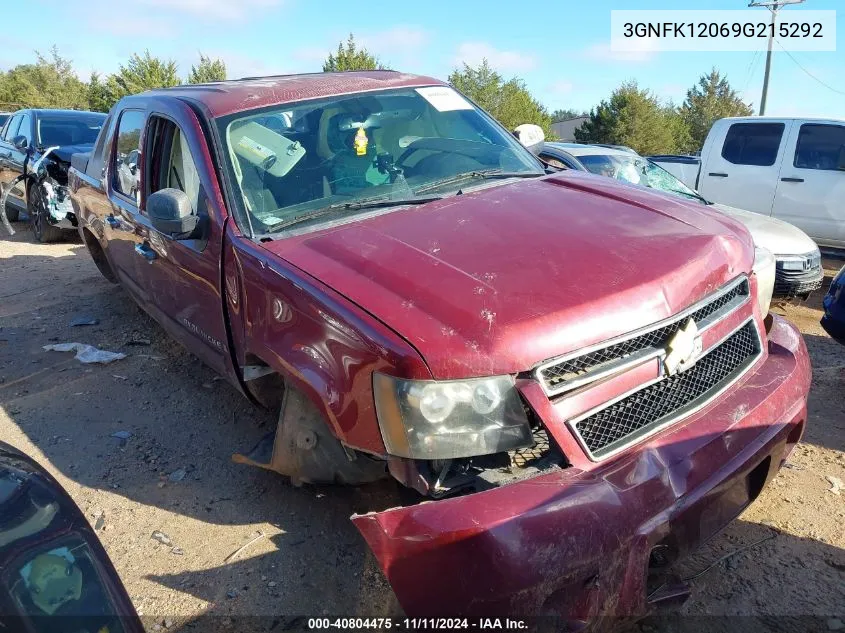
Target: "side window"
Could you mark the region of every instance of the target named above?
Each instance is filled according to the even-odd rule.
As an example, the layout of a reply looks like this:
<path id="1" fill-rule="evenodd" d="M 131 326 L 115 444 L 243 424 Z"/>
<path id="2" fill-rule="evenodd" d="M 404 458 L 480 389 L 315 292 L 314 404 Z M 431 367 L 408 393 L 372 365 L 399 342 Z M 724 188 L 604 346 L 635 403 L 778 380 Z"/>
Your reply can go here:
<path id="1" fill-rule="evenodd" d="M 821 170 L 845 170 L 845 126 L 821 124 L 803 124 L 800 128 L 793 165 L 798 168 Z"/>
<path id="2" fill-rule="evenodd" d="M 25 113 L 21 118 L 20 125 L 15 135 L 23 135 L 27 140 L 28 145 L 32 146 L 32 118 L 29 113 Z"/>
<path id="3" fill-rule="evenodd" d="M 770 166 L 774 165 L 785 127 L 784 123 L 735 123 L 729 128 L 721 153 L 722 157 L 729 162 L 739 165 Z"/>
<path id="4" fill-rule="evenodd" d="M 160 117 L 154 117 L 151 121 L 150 130 L 152 138 L 152 158 L 150 166 L 150 194 L 165 188 L 177 189 L 186 193 L 190 201 L 194 214 L 206 211 L 202 202 L 204 195 L 198 171 L 186 138 L 177 125 L 170 120 Z"/>
<path id="5" fill-rule="evenodd" d="M 116 148 L 112 160 L 112 185 L 114 190 L 134 200 L 136 204 L 140 204 L 140 188 L 141 166 L 140 137 L 144 122 L 144 112 L 136 110 L 126 110 L 121 114 L 117 129 Z"/>
<path id="6" fill-rule="evenodd" d="M 21 115 L 14 115 L 8 123 L 4 130 L 2 140 L 11 142 L 11 141 L 17 134 L 21 118 Z"/>

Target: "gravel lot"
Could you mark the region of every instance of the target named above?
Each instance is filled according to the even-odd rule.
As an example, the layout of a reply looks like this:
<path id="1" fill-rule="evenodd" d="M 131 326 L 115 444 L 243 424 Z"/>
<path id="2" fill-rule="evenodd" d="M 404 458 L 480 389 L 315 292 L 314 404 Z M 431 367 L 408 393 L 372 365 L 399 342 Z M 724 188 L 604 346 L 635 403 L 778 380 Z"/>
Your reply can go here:
<path id="1" fill-rule="evenodd" d="M 361 489 L 292 487 L 278 475 L 231 463 L 231 453 L 249 450 L 276 420 L 257 409 L 171 340 L 118 288 L 102 279 L 80 242 L 36 245 L 23 224 L 16 237 L 0 237 L 0 438 L 31 454 L 54 474 L 94 524 L 96 515 L 104 515 L 101 539 L 150 630 L 173 617 L 172 630 L 204 613 L 227 617 L 240 614 L 277 616 L 289 614 L 382 615 L 397 612 L 396 601 L 348 516 L 389 505 L 394 494 L 392 481 Z M 685 564 L 690 576 L 726 554 L 768 536 L 774 537 L 720 563 L 695 581 L 692 598 L 679 610 L 682 615 L 743 615 L 776 630 L 834 630 L 845 617 L 845 496 L 829 492 L 828 475 L 845 481 L 845 349 L 829 339 L 819 327 L 821 293 L 803 306 L 787 306 L 781 310 L 804 331 L 815 368 L 808 431 L 785 469 L 741 517 Z M 107 366 L 84 366 L 68 354 L 43 351 L 43 344 L 74 341 L 128 354 L 127 358 Z M 641 631 L 677 630 L 678 620 L 670 616 L 637 625 Z M 260 533 L 265 534 L 229 564 L 223 559 Z M 166 532 L 177 550 L 150 539 L 154 530 Z M 72 318 L 94 316 L 100 324 L 70 328 Z M 706 622 L 738 631 L 737 621 L 710 617 Z M 117 430 L 132 433 L 128 441 L 111 437 Z M 829 261 L 828 280 L 841 262 Z M 282 629 L 298 622 L 281 618 Z M 782 616 L 809 616 L 816 619 L 790 619 Z"/>

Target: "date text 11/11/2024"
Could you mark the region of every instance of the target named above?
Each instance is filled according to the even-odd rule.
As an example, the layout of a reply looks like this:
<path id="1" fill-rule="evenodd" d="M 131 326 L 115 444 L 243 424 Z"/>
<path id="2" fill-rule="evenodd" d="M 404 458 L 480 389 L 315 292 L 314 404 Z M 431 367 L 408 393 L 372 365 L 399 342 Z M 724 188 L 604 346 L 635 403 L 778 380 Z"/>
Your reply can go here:
<path id="1" fill-rule="evenodd" d="M 525 619 L 513 618 L 367 618 L 355 617 L 353 618 L 309 618 L 307 624 L 308 630 L 388 630 L 392 629 L 403 630 L 470 630 L 511 631 L 526 630 L 530 627 Z"/>

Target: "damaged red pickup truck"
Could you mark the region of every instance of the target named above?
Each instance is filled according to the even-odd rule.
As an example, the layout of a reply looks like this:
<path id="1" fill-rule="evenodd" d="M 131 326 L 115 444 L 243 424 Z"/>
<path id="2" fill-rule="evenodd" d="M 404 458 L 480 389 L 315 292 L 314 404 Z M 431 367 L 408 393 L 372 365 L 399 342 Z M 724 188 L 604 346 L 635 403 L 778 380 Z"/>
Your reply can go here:
<path id="1" fill-rule="evenodd" d="M 281 408 L 278 429 L 242 461 L 263 465 L 299 481 L 361 483 L 390 475 L 419 494 L 418 503 L 354 517 L 408 615 L 558 614 L 578 623 L 606 615 L 640 616 L 679 588 L 671 582 L 672 563 L 728 523 L 762 491 L 802 436 L 811 371 L 804 342 L 792 324 L 767 313 L 769 298 L 757 296 L 754 247 L 746 230 L 727 217 L 673 198 L 579 172 L 550 173 L 502 127 L 455 90 L 431 78 L 385 71 L 262 78 L 162 90 L 125 98 L 113 108 L 91 155 L 74 156 L 70 190 L 81 233 L 103 275 L 119 282 L 167 331 L 254 401 Z"/>

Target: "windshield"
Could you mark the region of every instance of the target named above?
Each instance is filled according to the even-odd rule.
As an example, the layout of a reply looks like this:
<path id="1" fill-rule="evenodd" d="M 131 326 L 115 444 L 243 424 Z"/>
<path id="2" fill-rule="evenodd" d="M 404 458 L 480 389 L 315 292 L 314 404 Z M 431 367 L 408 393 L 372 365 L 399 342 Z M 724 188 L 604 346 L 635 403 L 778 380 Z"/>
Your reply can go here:
<path id="1" fill-rule="evenodd" d="M 41 114 L 37 120 L 37 132 L 38 146 L 43 147 L 94 144 L 105 119 L 106 114 L 84 113 L 59 115 Z"/>
<path id="2" fill-rule="evenodd" d="M 694 199 L 704 203 L 706 202 L 702 197 L 670 173 L 656 164 L 636 154 L 628 155 L 617 155 L 586 155 L 578 156 L 578 160 L 591 172 L 599 175 L 608 176 L 619 180 Z"/>
<path id="3" fill-rule="evenodd" d="M 451 88 L 440 86 L 347 95 L 233 115 L 217 120 L 230 173 L 235 186 L 237 201 L 247 213 L 254 234 L 270 233 L 283 226 L 318 216 L 317 210 L 341 207 L 343 215 L 354 214 L 362 201 L 396 201 L 396 205 L 418 197 L 446 195 L 497 174 L 501 177 L 544 174 L 541 164 L 502 127 Z"/>

